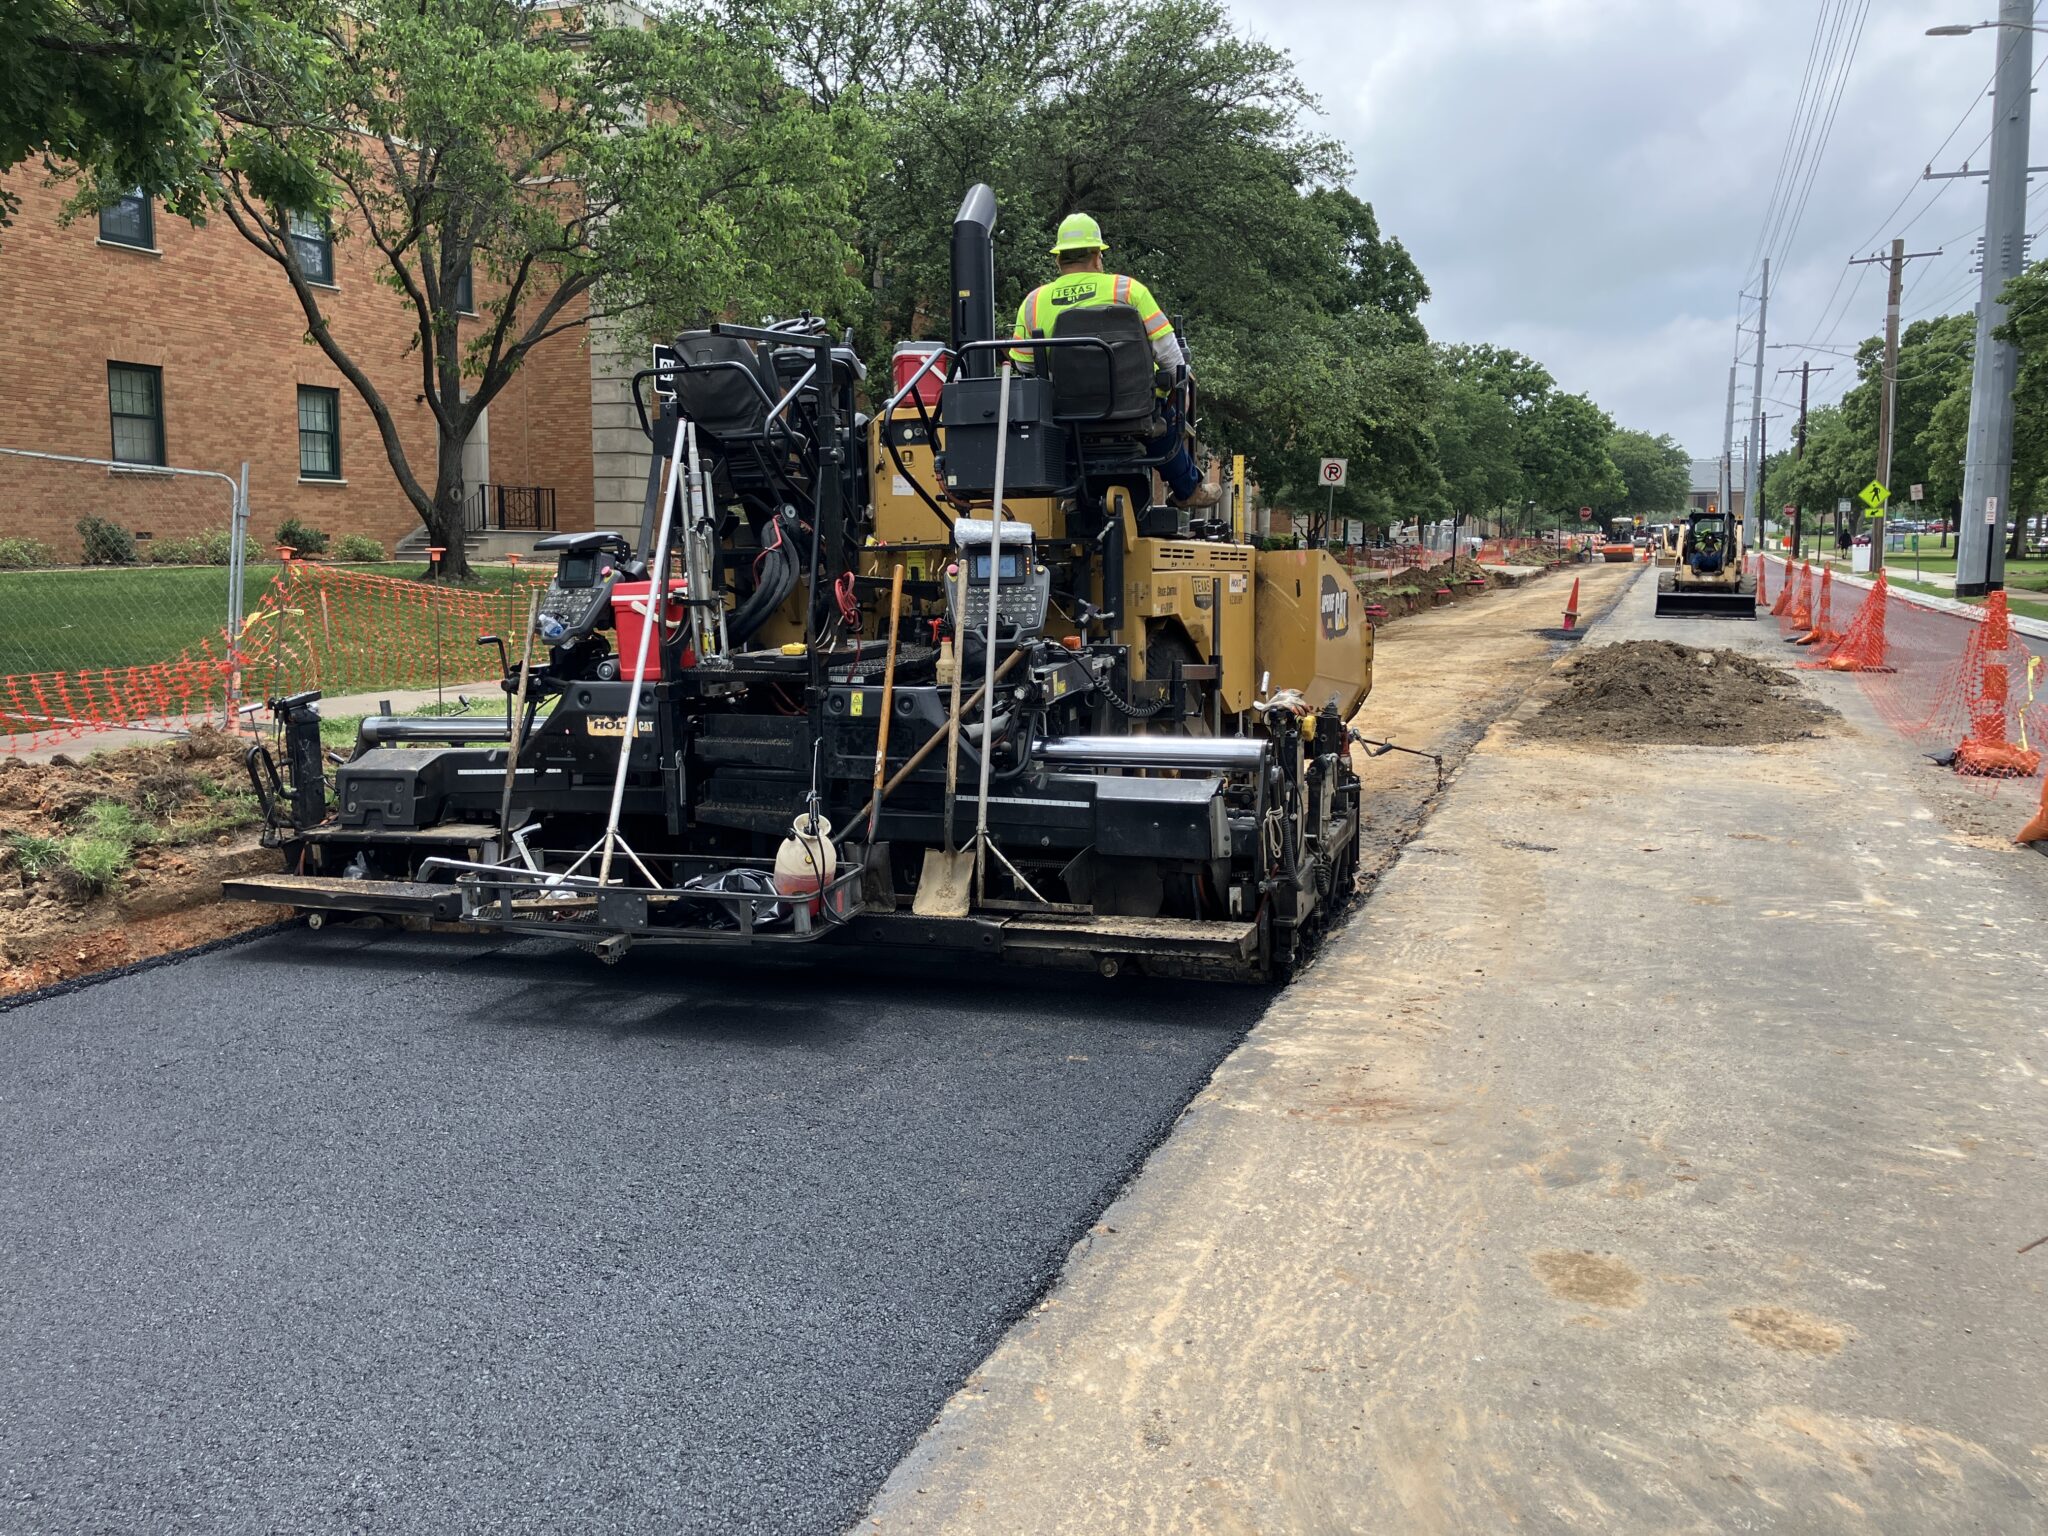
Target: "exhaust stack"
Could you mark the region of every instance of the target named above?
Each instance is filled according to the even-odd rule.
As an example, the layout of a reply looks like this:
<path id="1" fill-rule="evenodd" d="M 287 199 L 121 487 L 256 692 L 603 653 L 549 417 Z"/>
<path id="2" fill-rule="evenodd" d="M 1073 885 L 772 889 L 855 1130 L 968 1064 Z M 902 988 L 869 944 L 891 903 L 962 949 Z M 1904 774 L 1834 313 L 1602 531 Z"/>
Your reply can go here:
<path id="1" fill-rule="evenodd" d="M 995 195 L 989 185 L 977 183 L 967 192 L 954 221 L 951 246 L 952 305 L 951 310 L 951 345 L 956 354 L 967 342 L 995 340 L 993 237 L 998 215 Z M 991 351 L 968 356 L 960 366 L 960 377 L 994 377 L 997 359 Z"/>

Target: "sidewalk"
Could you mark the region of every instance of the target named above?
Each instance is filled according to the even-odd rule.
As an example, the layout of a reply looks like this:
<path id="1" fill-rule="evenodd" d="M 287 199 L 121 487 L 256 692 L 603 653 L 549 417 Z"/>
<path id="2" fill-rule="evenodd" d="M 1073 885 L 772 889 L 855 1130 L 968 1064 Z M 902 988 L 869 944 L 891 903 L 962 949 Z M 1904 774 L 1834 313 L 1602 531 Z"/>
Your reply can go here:
<path id="1" fill-rule="evenodd" d="M 1759 749 L 1585 749 L 1523 740 L 1503 722 L 1470 757 L 1433 819 L 1322 960 L 1280 998 L 1070 1260 L 1058 1287 L 1002 1343 L 889 1480 L 861 1529 L 882 1532 L 2020 1531 L 2048 1527 L 2048 1246 L 2016 1252 L 2048 1231 L 2038 1157 L 2048 1129 L 2048 1042 L 2040 1028 L 2038 979 L 2048 961 L 2048 863 L 1985 826 L 1870 713 L 1853 678 L 1803 674 L 1845 718 L 1824 738 Z M 1653 636 L 1783 656 L 1774 625 L 1652 620 L 1652 581 L 1639 581 L 1587 644 Z"/>

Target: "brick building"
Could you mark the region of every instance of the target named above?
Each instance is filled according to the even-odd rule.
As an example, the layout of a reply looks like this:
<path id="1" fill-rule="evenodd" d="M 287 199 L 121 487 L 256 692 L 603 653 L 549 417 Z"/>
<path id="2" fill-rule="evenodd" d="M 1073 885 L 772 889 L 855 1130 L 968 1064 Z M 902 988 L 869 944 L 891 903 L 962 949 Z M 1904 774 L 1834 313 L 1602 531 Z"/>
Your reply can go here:
<path id="1" fill-rule="evenodd" d="M 0 537 L 33 536 L 67 560 L 77 557 L 77 519 L 92 512 L 154 537 L 185 536 L 225 526 L 225 486 L 149 473 L 153 464 L 235 473 L 248 462 L 252 534 L 264 544 L 288 516 L 332 534 L 362 533 L 391 548 L 424 544 L 424 530 L 392 471 L 368 407 L 313 342 L 284 275 L 219 216 L 198 228 L 140 200 L 63 225 L 58 217 L 68 192 L 28 165 L 3 178 L 22 206 L 0 242 L 0 447 L 123 461 L 134 468 L 90 469 L 0 457 Z M 495 401 L 469 447 L 466 469 L 473 531 L 504 520 L 571 530 L 636 524 L 646 457 L 625 391 L 632 363 L 603 336 L 573 331 L 543 343 Z M 325 241 L 309 226 L 301 257 L 329 271 L 326 310 L 342 343 L 365 368 L 395 415 L 415 475 L 432 481 L 434 422 L 420 396 L 410 310 L 359 241 Z M 546 528 L 523 527 L 482 540 L 488 548 L 525 548 Z"/>

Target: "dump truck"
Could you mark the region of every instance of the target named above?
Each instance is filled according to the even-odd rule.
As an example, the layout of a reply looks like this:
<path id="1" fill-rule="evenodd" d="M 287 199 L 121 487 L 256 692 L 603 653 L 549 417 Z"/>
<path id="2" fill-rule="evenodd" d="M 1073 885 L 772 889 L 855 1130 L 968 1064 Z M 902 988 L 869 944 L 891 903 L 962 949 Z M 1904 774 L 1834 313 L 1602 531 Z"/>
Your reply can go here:
<path id="1" fill-rule="evenodd" d="M 996 326 L 994 192 L 975 186 L 952 225 L 950 335 L 900 350 L 885 388 L 872 388 L 851 341 L 810 315 L 756 326 L 719 323 L 677 337 L 672 360 L 632 381 L 651 456 L 638 533 L 559 533 L 535 545 L 555 566 L 529 632 L 505 640 L 502 719 L 367 717 L 345 761 L 323 764 L 316 694 L 275 699 L 276 737 L 248 761 L 281 870 L 229 881 L 227 895 L 299 909 L 314 925 L 347 913 L 575 940 L 606 961 L 641 946 L 813 954 L 893 949 L 1026 964 L 1279 981 L 1305 963 L 1355 887 L 1361 766 L 1349 722 L 1372 685 L 1372 631 L 1348 574 L 1323 550 L 1259 550 L 1229 523 L 1165 505 L 1157 495 L 1162 392 L 1180 391 L 1189 421 L 1197 404 L 1186 368 L 1158 368 L 1136 309 L 1116 303 L 1062 312 L 1048 336 L 1013 339 Z"/>

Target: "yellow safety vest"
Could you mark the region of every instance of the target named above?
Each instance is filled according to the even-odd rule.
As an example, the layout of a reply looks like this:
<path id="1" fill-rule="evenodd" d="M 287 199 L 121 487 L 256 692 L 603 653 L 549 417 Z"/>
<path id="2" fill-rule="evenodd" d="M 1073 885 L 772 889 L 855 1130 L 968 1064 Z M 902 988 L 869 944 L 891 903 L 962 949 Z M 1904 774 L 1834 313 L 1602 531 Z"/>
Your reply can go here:
<path id="1" fill-rule="evenodd" d="M 1013 331 L 1013 337 L 1051 336 L 1059 314 L 1066 309 L 1112 303 L 1133 305 L 1144 324 L 1148 339 L 1155 344 L 1174 335 L 1172 325 L 1144 284 L 1128 275 L 1075 271 L 1031 290 L 1020 305 Z M 1025 349 L 1011 352 L 1012 360 L 1020 366 L 1030 366 L 1037 355 Z"/>

